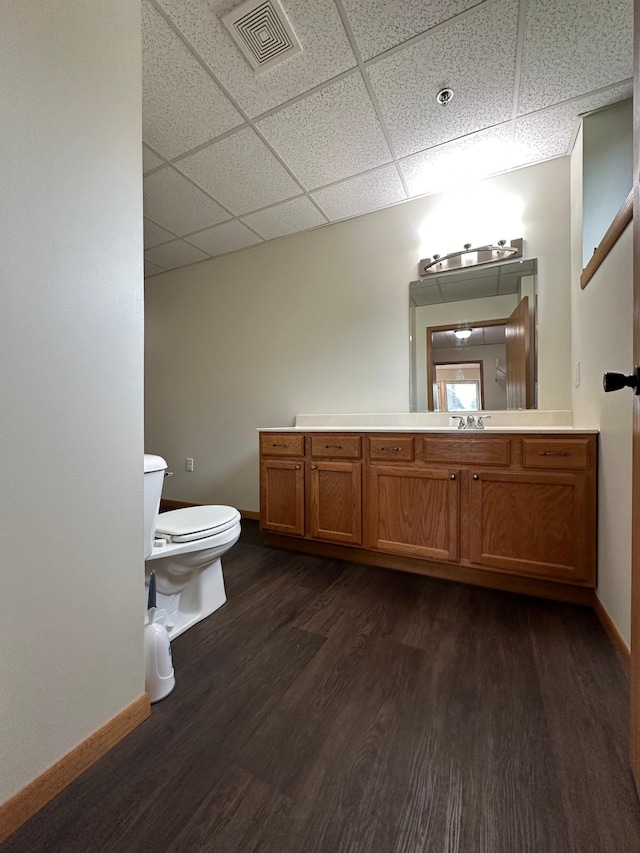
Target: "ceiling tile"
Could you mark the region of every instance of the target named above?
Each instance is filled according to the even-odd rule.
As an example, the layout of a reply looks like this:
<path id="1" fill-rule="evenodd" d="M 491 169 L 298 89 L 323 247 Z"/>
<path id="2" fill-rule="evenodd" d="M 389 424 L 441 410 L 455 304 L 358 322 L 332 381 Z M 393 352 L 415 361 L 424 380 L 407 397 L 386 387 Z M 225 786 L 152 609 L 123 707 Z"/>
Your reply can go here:
<path id="1" fill-rule="evenodd" d="M 508 167 L 512 149 L 511 140 L 511 123 L 509 122 L 495 128 L 490 128 L 454 141 L 414 155 L 400 161 L 400 165 L 408 186 L 411 196 L 440 191 L 452 187 L 457 182 L 465 182 L 471 179 L 481 179 L 487 175 L 501 171 Z"/>
<path id="2" fill-rule="evenodd" d="M 326 224 L 327 220 L 307 197 L 303 196 L 253 214 L 243 217 L 243 221 L 267 240 L 295 233 Z"/>
<path id="3" fill-rule="evenodd" d="M 515 147 L 512 165 L 517 166 L 528 164 L 542 160 L 567 154 L 579 116 L 580 115 L 623 100 L 632 96 L 632 83 L 620 86 L 536 113 L 519 118 L 516 123 Z"/>
<path id="4" fill-rule="evenodd" d="M 441 23 L 478 4 L 481 0 L 430 0 L 430 2 L 416 2 L 416 0 L 343 0 L 360 52 L 365 60 L 385 51 Z"/>
<path id="5" fill-rule="evenodd" d="M 256 76 L 218 18 L 238 4 L 224 0 L 161 0 L 161 4 L 181 31 L 241 107 L 254 117 L 298 95 L 355 66 L 356 61 L 334 3 L 326 0 L 286 0 L 284 6 L 291 25 L 303 48 L 303 52 L 270 69 L 262 75 Z"/>
<path id="6" fill-rule="evenodd" d="M 180 161 L 176 165 L 182 171 L 236 214 L 243 214 L 300 194 L 300 187 L 251 128 L 246 128 Z"/>
<path id="7" fill-rule="evenodd" d="M 177 236 L 164 229 L 153 222 L 145 218 L 144 221 L 144 245 L 145 249 L 149 249 L 161 244 L 174 240 Z"/>
<path id="8" fill-rule="evenodd" d="M 366 66 L 398 155 L 404 156 L 504 121 L 511 117 L 515 70 L 518 11 L 518 4 L 508 0 L 501 0 L 487 7 L 481 6 L 471 15 L 386 58 Z M 436 103 L 436 94 L 445 84 L 454 90 L 454 98 L 448 106 L 442 107 Z"/>
<path id="9" fill-rule="evenodd" d="M 163 164 L 163 161 L 145 146 L 143 144 L 142 154 L 143 152 L 143 173 L 146 173 L 155 168 Z"/>
<path id="10" fill-rule="evenodd" d="M 406 195 L 395 166 L 391 165 L 314 192 L 313 196 L 332 220 L 338 220 L 365 213 L 405 199 Z"/>
<path id="11" fill-rule="evenodd" d="M 259 128 L 278 153 L 307 188 L 319 187 L 388 162 L 391 156 L 383 134 L 360 73 L 353 74 L 259 121 Z"/>
<path id="12" fill-rule="evenodd" d="M 144 277 L 147 278 L 151 276 L 156 275 L 165 271 L 165 270 L 152 263 L 149 261 L 145 260 L 144 265 Z"/>
<path id="13" fill-rule="evenodd" d="M 215 256 L 241 249 L 262 242 L 262 240 L 239 221 L 235 220 L 188 237 L 190 242 L 206 251 L 210 256 Z"/>
<path id="14" fill-rule="evenodd" d="M 144 210 L 145 214 L 164 227 L 176 234 L 183 235 L 223 221 L 230 218 L 229 214 L 204 193 L 170 167 L 165 167 L 144 179 Z"/>
<path id="15" fill-rule="evenodd" d="M 518 113 L 522 114 L 557 103 L 632 77 L 633 45 L 633 0 L 586 0 L 551 3 L 547 0 L 528 0 L 518 106 Z"/>
<path id="16" fill-rule="evenodd" d="M 191 245 L 181 240 L 175 240 L 174 242 L 165 244 L 149 250 L 145 251 L 145 260 L 162 267 L 167 270 L 176 268 L 190 264 L 207 258 L 207 255 Z"/>
<path id="17" fill-rule="evenodd" d="M 164 156 L 170 159 L 195 147 L 243 123 L 243 119 L 209 75 L 160 15 L 148 2 L 142 2 L 142 43 L 143 139 Z"/>

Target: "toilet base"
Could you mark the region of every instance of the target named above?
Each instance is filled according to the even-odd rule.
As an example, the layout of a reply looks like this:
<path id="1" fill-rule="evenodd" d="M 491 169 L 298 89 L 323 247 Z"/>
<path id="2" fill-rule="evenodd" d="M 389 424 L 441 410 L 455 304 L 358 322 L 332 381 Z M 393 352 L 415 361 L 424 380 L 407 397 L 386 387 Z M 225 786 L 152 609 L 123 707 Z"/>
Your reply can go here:
<path id="1" fill-rule="evenodd" d="M 172 594 L 156 593 L 157 609 L 154 621 L 165 626 L 170 640 L 174 639 L 221 607 L 227 601 L 220 557 L 204 569 L 196 573 L 190 582 L 179 592 Z M 156 560 L 153 569 L 158 573 L 162 572 L 161 560 Z"/>

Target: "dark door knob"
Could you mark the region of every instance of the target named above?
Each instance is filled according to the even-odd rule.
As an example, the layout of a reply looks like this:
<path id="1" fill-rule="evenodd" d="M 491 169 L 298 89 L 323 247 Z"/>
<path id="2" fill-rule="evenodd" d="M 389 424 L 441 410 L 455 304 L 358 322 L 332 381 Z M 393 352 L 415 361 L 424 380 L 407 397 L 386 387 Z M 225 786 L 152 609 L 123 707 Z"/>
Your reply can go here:
<path id="1" fill-rule="evenodd" d="M 609 392 L 619 390 L 625 387 L 629 387 L 633 388 L 636 395 L 640 395 L 640 367 L 636 366 L 632 375 L 626 376 L 620 373 L 606 372 L 603 376 L 603 387 L 605 392 Z"/>

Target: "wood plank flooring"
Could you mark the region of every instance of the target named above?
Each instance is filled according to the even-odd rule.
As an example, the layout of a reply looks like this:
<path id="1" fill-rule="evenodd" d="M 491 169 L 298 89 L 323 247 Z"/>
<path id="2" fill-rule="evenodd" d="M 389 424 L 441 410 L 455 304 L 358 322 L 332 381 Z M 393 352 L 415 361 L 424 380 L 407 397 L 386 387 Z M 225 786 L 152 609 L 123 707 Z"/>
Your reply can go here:
<path id="1" fill-rule="evenodd" d="M 228 853 L 539 853 L 640 853 L 640 813 L 628 761 L 628 684 L 613 649 L 591 610 L 374 568 L 263 548 L 254 522 L 243 522 L 243 537 L 223 562 L 229 602 L 223 608 L 173 643 L 177 685 L 172 695 L 154 707 L 148 720 L 2 845 L 2 853 L 197 851 Z"/>

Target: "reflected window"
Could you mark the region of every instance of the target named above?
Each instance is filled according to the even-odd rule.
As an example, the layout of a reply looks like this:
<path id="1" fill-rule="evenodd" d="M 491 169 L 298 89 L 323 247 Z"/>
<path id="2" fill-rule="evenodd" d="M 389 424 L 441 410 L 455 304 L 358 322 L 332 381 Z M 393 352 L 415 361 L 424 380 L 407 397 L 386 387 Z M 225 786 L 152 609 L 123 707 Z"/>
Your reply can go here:
<path id="1" fill-rule="evenodd" d="M 451 363 L 435 365 L 436 380 L 433 386 L 434 411 L 478 411 L 483 408 L 482 391 L 482 365 L 478 362 Z"/>

